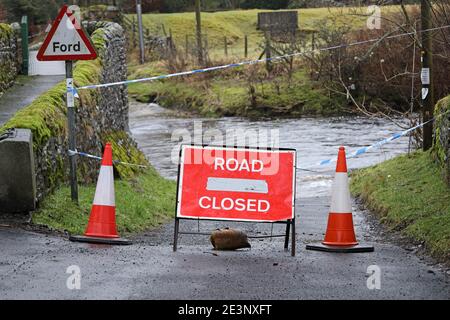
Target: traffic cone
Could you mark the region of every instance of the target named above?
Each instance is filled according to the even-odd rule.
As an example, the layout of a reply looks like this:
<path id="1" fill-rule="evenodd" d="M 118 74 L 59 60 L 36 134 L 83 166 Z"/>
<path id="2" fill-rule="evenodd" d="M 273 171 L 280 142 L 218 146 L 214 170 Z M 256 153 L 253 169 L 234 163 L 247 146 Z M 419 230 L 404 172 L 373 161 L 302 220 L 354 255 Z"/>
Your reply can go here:
<path id="1" fill-rule="evenodd" d="M 354 229 L 352 214 L 351 200 L 349 188 L 345 148 L 340 146 L 338 155 L 335 178 L 332 188 L 331 206 L 328 218 L 328 223 L 324 241 L 320 244 L 316 245 L 307 245 L 305 249 L 333 252 L 370 252 L 374 251 L 373 246 L 361 245 L 357 242 Z"/>
<path id="2" fill-rule="evenodd" d="M 104 151 L 94 199 L 88 224 L 84 236 L 72 236 L 68 239 L 72 241 L 108 244 L 130 244 L 132 243 L 128 240 L 120 238 L 117 231 L 115 215 L 115 205 L 114 182 L 113 172 L 112 151 L 111 143 L 107 143 Z"/>

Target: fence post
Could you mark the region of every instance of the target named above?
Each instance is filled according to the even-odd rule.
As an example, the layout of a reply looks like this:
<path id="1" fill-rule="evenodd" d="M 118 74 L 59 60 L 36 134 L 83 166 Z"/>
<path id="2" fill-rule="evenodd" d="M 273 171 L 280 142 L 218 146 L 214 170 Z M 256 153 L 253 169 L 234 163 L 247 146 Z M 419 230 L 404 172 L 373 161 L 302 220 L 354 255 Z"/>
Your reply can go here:
<path id="1" fill-rule="evenodd" d="M 208 36 L 209 35 L 205 34 L 203 36 L 204 40 L 204 44 L 202 50 L 203 48 L 203 57 L 206 58 L 206 54 L 207 55 L 209 51 Z"/>
<path id="2" fill-rule="evenodd" d="M 228 55 L 228 47 L 227 42 L 227 38 L 225 35 L 224 40 L 224 52 L 227 57 Z"/>
<path id="3" fill-rule="evenodd" d="M 132 39 L 133 47 L 136 47 L 136 38 L 137 40 L 136 33 L 136 25 L 135 18 L 133 15 L 132 20 Z"/>
<path id="4" fill-rule="evenodd" d="M 26 15 L 23 15 L 21 21 L 21 36 L 22 56 L 22 74 L 27 75 L 28 75 L 29 63 L 29 57 L 28 38 L 29 34 L 28 27 L 28 19 Z"/>
<path id="5" fill-rule="evenodd" d="M 244 50 L 245 58 L 249 57 L 248 56 L 248 37 L 249 36 L 245 35 L 244 42 Z"/>
<path id="6" fill-rule="evenodd" d="M 189 50 L 189 36 L 190 35 L 186 34 L 185 39 L 185 56 L 186 60 L 188 58 Z"/>
<path id="7" fill-rule="evenodd" d="M 271 72 L 272 68 L 271 61 L 271 48 L 270 37 L 266 32 L 266 43 L 265 47 L 266 61 L 266 68 L 268 72 Z"/>
<path id="8" fill-rule="evenodd" d="M 315 49 L 315 31 L 313 31 L 312 34 L 312 41 L 311 45 L 312 47 L 312 51 L 316 50 Z"/>

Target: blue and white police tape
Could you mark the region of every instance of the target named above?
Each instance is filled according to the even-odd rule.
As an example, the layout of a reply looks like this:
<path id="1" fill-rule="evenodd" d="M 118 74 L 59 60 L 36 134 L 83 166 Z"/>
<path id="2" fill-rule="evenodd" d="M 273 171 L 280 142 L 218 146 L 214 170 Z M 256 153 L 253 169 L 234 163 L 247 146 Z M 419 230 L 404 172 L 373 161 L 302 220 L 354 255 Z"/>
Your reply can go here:
<path id="1" fill-rule="evenodd" d="M 378 148 L 386 144 L 398 139 L 418 129 L 440 117 L 450 113 L 450 109 L 449 111 L 444 112 L 425 122 L 408 129 L 377 142 L 369 146 L 363 147 L 347 155 L 347 159 L 355 158 L 373 149 Z M 311 166 L 312 167 L 328 165 L 337 161 L 337 157 L 334 158 L 323 160 L 315 165 Z M 301 170 L 305 170 L 307 169 L 298 168 Z"/>
<path id="2" fill-rule="evenodd" d="M 241 62 L 207 68 L 199 69 L 188 71 L 156 76 L 138 79 L 121 81 L 109 83 L 90 85 L 74 88 L 75 92 L 79 90 L 83 90 L 101 88 L 143 82 L 147 82 L 166 79 L 174 77 L 184 76 L 220 70 L 254 64 L 280 60 L 297 56 L 315 53 L 319 53 L 323 51 L 333 50 L 355 46 L 368 43 L 372 43 L 395 38 L 414 35 L 417 33 L 422 33 L 443 29 L 450 28 L 450 25 L 443 26 L 411 32 L 366 40 L 347 44 L 343 44 L 334 46 L 321 48 L 288 54 L 274 57 L 255 60 Z M 79 96 L 75 93 L 74 96 L 78 97 Z"/>
<path id="3" fill-rule="evenodd" d="M 101 157 L 89 154 L 84 152 L 80 152 L 76 150 L 75 151 L 71 150 L 68 150 L 68 152 L 69 156 L 73 156 L 78 155 L 84 157 L 101 161 L 102 159 Z M 148 166 L 138 164 L 134 164 L 120 161 L 116 160 L 113 160 L 114 165 L 115 164 L 119 164 L 129 166 L 133 166 L 143 168 L 148 168 Z"/>
<path id="4" fill-rule="evenodd" d="M 450 110 L 444 112 L 425 122 L 393 135 L 389 137 L 379 141 L 369 146 L 363 147 L 347 155 L 347 159 L 355 158 L 373 149 L 378 148 L 384 145 L 400 138 L 418 129 L 442 116 L 449 114 Z M 337 161 L 337 157 L 329 159 L 323 160 L 314 165 L 306 167 L 297 167 L 297 169 L 305 171 L 309 171 L 314 172 L 313 170 L 309 170 L 309 168 L 313 168 L 319 166 L 323 166 L 331 164 Z M 98 160 L 102 160 L 101 157 L 82 152 L 70 150 L 68 152 L 69 156 L 79 155 L 80 156 Z M 119 164 L 144 168 L 148 168 L 148 166 L 123 162 L 115 160 L 114 163 Z"/>

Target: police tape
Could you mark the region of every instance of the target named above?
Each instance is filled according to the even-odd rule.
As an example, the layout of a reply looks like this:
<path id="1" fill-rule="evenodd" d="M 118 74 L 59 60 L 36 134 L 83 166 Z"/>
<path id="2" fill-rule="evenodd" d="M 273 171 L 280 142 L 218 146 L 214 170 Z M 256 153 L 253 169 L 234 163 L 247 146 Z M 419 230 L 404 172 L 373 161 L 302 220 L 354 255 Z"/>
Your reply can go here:
<path id="1" fill-rule="evenodd" d="M 327 47 L 320 48 L 278 56 L 255 60 L 246 61 L 224 65 L 181 72 L 144 78 L 114 82 L 102 84 L 97 84 L 84 86 L 72 89 L 75 97 L 79 98 L 77 91 L 80 90 L 84 90 L 109 87 L 114 86 L 125 85 L 142 82 L 148 82 L 182 76 L 197 74 L 237 67 L 241 66 L 252 65 L 260 63 L 275 61 L 302 55 L 317 53 L 324 51 L 334 50 L 338 49 L 351 47 L 363 44 L 372 43 L 401 37 L 414 35 L 417 33 L 424 33 L 442 29 L 450 28 L 450 24 L 449 25 L 441 26 L 417 31 L 413 32 L 409 32 L 388 36 L 350 43 Z"/>
<path id="2" fill-rule="evenodd" d="M 372 144 L 372 145 L 360 148 L 353 152 L 347 155 L 347 159 L 355 158 L 373 149 L 375 149 L 409 134 L 410 133 L 424 126 L 429 123 L 434 121 L 438 118 L 447 114 L 450 113 L 450 110 L 442 113 L 427 121 L 396 134 Z M 304 168 L 299 168 L 297 169 L 308 171 L 307 168 L 311 168 L 319 166 L 323 166 L 331 164 L 337 161 L 337 157 L 334 158 L 323 160 L 312 166 Z"/>
<path id="3" fill-rule="evenodd" d="M 391 142 L 405 136 L 411 132 L 416 130 L 422 127 L 433 120 L 435 119 L 433 119 L 426 122 L 411 128 L 399 133 L 397 133 L 389 137 L 379 141 L 369 146 L 363 147 L 347 155 L 347 159 L 355 158 L 373 149 L 381 147 L 381 146 Z M 318 166 L 321 166 L 328 165 L 337 161 L 337 157 L 334 157 L 334 158 L 323 160 L 317 163 Z"/>
<path id="4" fill-rule="evenodd" d="M 70 156 L 72 156 L 79 155 L 79 156 L 88 158 L 101 161 L 102 159 L 102 157 L 97 156 L 83 152 L 80 152 L 76 150 L 68 150 L 69 157 Z M 149 168 L 149 166 L 142 165 L 138 164 L 134 164 L 120 161 L 116 160 L 113 160 L 114 165 L 115 164 L 119 164 L 129 166 L 133 166 L 143 168 Z"/>
<path id="5" fill-rule="evenodd" d="M 366 153 L 371 150 L 378 148 L 386 144 L 396 140 L 424 126 L 429 123 L 434 121 L 438 118 L 445 115 L 450 113 L 450 110 L 442 113 L 427 121 L 403 131 L 395 134 L 389 137 L 379 141 L 371 145 L 360 148 L 353 152 L 347 155 L 347 159 L 355 158 Z M 323 160 L 317 163 L 310 166 L 304 167 L 296 167 L 298 170 L 312 172 L 317 172 L 309 169 L 314 167 L 329 165 L 337 161 L 337 157 L 329 159 Z M 101 157 L 86 153 L 77 151 L 69 150 L 68 152 L 69 156 L 79 155 L 80 156 L 101 161 L 103 159 Z M 150 166 L 135 164 L 114 160 L 113 163 L 118 164 L 143 168 L 147 168 Z"/>

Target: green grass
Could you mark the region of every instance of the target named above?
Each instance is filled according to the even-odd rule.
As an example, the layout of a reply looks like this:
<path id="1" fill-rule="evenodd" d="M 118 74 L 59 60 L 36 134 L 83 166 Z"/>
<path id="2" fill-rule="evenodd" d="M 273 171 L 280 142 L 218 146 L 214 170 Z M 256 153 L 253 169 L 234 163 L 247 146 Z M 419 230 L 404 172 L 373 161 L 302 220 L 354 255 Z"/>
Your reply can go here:
<path id="1" fill-rule="evenodd" d="M 116 213 L 116 221 L 120 235 L 138 232 L 158 225 L 174 215 L 176 188 L 175 182 L 162 178 L 154 169 L 150 170 L 132 179 L 115 181 Z M 49 226 L 53 230 L 66 231 L 72 234 L 83 234 L 87 225 L 95 192 L 95 186 L 79 186 L 79 207 L 70 201 L 70 188 L 66 186 L 60 187 L 56 192 L 45 199 L 38 210 L 33 214 L 32 223 Z"/>
<path id="2" fill-rule="evenodd" d="M 251 117 L 270 116 L 330 115 L 339 113 L 344 102 L 337 98 L 331 98 L 320 88 L 315 87 L 303 70 L 297 68 L 293 75 L 290 87 L 288 84 L 286 75 L 276 76 L 277 81 L 270 80 L 256 83 L 256 103 L 252 104 L 249 92 L 249 86 L 244 69 L 239 69 L 226 72 L 216 73 L 205 81 L 197 75 L 187 79 L 170 79 L 161 81 L 130 84 L 128 89 L 130 96 L 141 102 L 151 102 L 155 101 L 164 107 L 191 111 L 206 116 L 247 116 Z M 161 66 L 148 64 L 139 69 L 132 69 L 130 79 L 141 77 L 142 72 L 153 71 L 157 74 L 166 73 Z"/>
<path id="3" fill-rule="evenodd" d="M 224 56 L 224 36 L 226 36 L 228 44 L 230 56 L 237 56 L 242 57 L 244 52 L 244 37 L 248 34 L 249 44 L 249 53 L 250 57 L 258 56 L 261 52 L 259 44 L 263 41 L 263 33 L 257 30 L 257 14 L 262 11 L 266 12 L 271 10 L 236 10 L 211 13 L 202 12 L 202 24 L 203 32 L 207 37 L 210 48 L 209 52 L 212 59 Z M 145 14 L 143 17 L 144 26 L 150 30 L 152 34 L 157 34 L 162 35 L 162 24 L 168 34 L 171 29 L 175 41 L 178 46 L 185 47 L 185 36 L 188 35 L 192 44 L 195 40 L 195 13 L 191 12 L 184 13 L 162 14 Z M 298 10 L 299 14 L 299 28 L 305 31 L 316 30 L 319 24 L 322 24 L 324 19 L 327 19 L 334 15 L 338 16 L 337 23 L 341 22 L 346 24 L 350 24 L 353 28 L 358 29 L 365 27 L 367 18 L 360 16 L 367 14 L 365 6 L 361 8 L 320 8 L 302 9 Z M 381 8 L 383 13 L 398 11 L 400 6 L 385 6 Z"/>
<path id="4" fill-rule="evenodd" d="M 417 241 L 422 241 L 433 256 L 448 262 L 450 261 L 450 188 L 445 184 L 441 174 L 441 169 L 433 160 L 433 156 L 428 152 L 419 151 L 409 156 L 403 155 L 373 167 L 356 171 L 352 174 L 351 185 L 351 190 L 353 194 L 362 198 L 368 208 L 372 210 L 380 216 L 381 220 L 394 230 L 399 230 L 407 236 Z"/>

